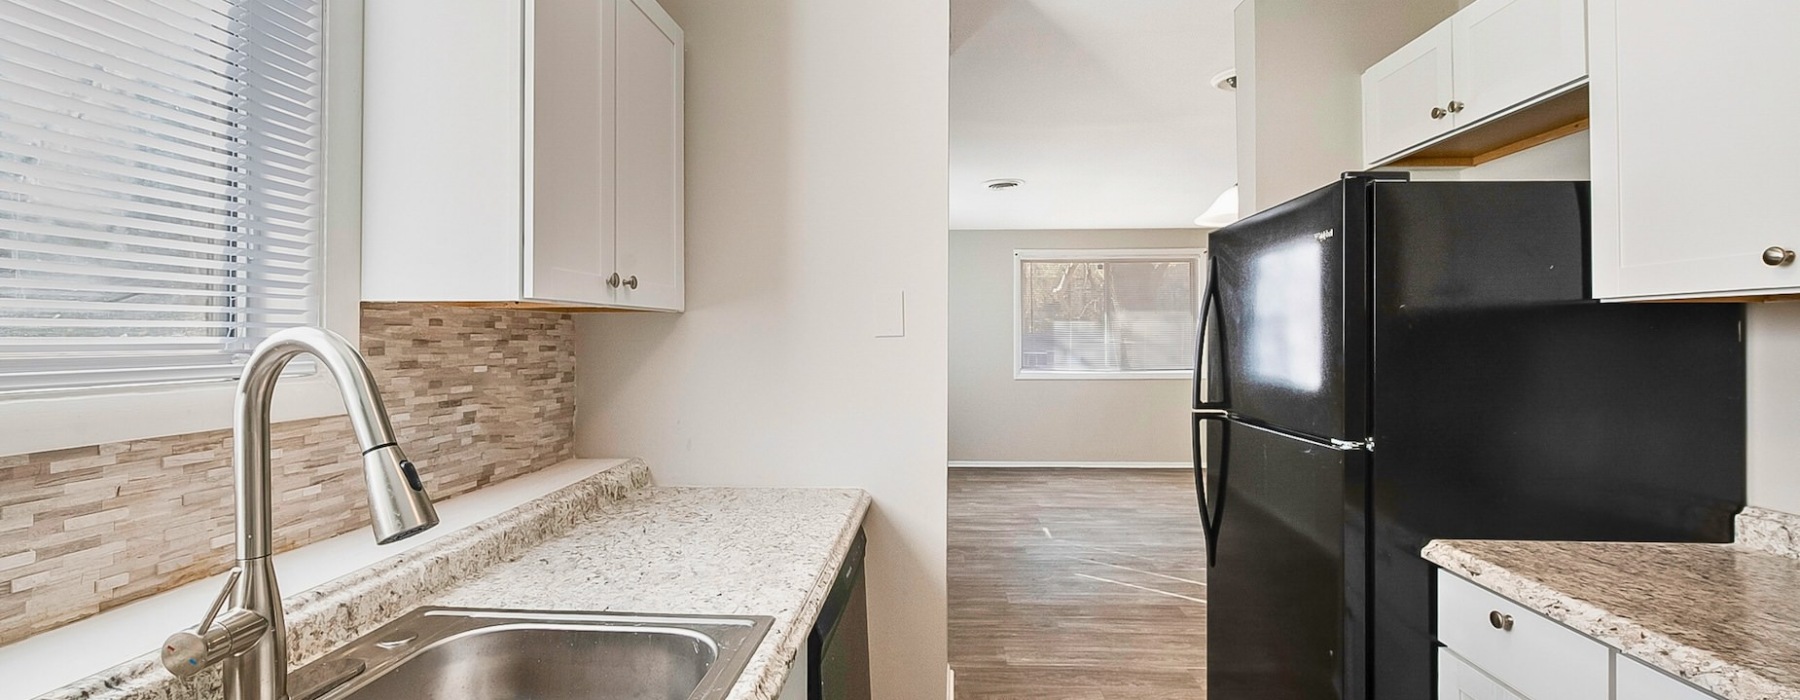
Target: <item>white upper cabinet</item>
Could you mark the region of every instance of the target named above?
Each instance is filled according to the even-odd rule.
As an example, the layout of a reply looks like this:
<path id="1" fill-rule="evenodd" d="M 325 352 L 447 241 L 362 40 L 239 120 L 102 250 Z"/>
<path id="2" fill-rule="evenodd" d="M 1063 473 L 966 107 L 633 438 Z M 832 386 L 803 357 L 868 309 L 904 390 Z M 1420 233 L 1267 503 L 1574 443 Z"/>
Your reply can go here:
<path id="1" fill-rule="evenodd" d="M 1453 98 L 1452 51 L 1453 27 L 1447 20 L 1368 69 L 1362 76 L 1362 98 L 1364 107 L 1363 142 L 1365 160 L 1372 163 L 1451 131 L 1454 124 L 1447 107 Z"/>
<path id="2" fill-rule="evenodd" d="M 1452 17 L 1455 95 L 1454 117 L 1458 127 L 1466 126 L 1581 80 L 1588 75 L 1585 6 L 1583 0 L 1478 0 Z"/>
<path id="3" fill-rule="evenodd" d="M 653 0 L 619 0 L 615 60 L 619 67 L 617 80 L 618 168 L 616 224 L 618 233 L 617 268 L 622 276 L 619 305 L 654 308 L 681 308 L 683 301 L 683 43 L 681 30 Z"/>
<path id="4" fill-rule="evenodd" d="M 1800 93 L 1792 89 L 1800 62 L 1800 2 L 1773 0 L 1723 3 L 1706 0 L 1593 0 L 1590 19 L 1592 29 L 1593 285 L 1600 298 L 1692 298 L 1800 293 L 1800 264 L 1790 260 L 1788 251 L 1800 250 L 1800 228 L 1795 227 L 1800 179 L 1800 139 L 1794 138 L 1792 113 L 1800 109 Z"/>
<path id="5" fill-rule="evenodd" d="M 1478 0 L 1370 68 L 1362 74 L 1364 136 L 1363 157 L 1370 166 L 1387 163 L 1414 150 L 1568 90 L 1587 78 L 1585 0 Z"/>
<path id="6" fill-rule="evenodd" d="M 381 0 L 366 7 L 363 290 L 365 300 L 491 303 L 552 307 L 606 307 L 679 310 L 683 307 L 683 34 L 654 0 L 491 0 L 451 3 L 434 0 Z"/>

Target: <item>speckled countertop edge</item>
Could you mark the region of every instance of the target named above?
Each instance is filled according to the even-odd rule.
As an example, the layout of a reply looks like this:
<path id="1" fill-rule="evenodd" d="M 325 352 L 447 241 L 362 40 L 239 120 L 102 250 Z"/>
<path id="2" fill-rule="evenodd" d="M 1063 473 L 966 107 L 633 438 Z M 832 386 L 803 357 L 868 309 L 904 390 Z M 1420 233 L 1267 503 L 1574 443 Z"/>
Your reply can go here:
<path id="1" fill-rule="evenodd" d="M 755 700 L 775 700 L 785 683 L 800 649 L 808 643 L 813 621 L 817 620 L 848 553 L 861 529 L 872 499 L 864 492 L 860 497 L 848 524 L 834 544 L 829 559 L 833 563 L 821 572 L 795 616 L 794 624 L 788 624 L 779 639 L 766 638 L 757 652 L 761 659 L 752 658 L 752 663 L 762 662 L 760 673 L 752 674 L 754 666 L 748 666 L 731 691 L 727 700 L 747 698 Z M 775 637 L 776 628 L 771 627 L 769 637 Z"/>
<path id="2" fill-rule="evenodd" d="M 1588 602 L 1576 594 L 1555 589 L 1526 574 L 1488 560 L 1453 540 L 1429 542 L 1421 556 L 1437 565 L 1645 663 L 1730 700 L 1800 700 L 1800 688 L 1780 683 L 1710 651 L 1679 641 L 1632 618 Z M 1748 556 L 1776 556 L 1800 559 L 1800 516 L 1753 507 L 1737 516 L 1737 541 L 1732 544 L 1671 544 L 1659 546 L 1732 551 Z M 1586 546 L 1606 547 L 1605 543 L 1582 543 Z"/>
<path id="3" fill-rule="evenodd" d="M 284 598 L 290 655 L 298 666 L 395 618 L 436 594 L 449 589 L 498 563 L 516 558 L 532 548 L 572 530 L 606 502 L 615 501 L 650 483 L 650 473 L 644 462 L 634 459 L 461 530 L 322 585 Z M 154 651 L 43 695 L 38 700 L 215 700 L 220 697 L 220 674 L 216 667 L 187 680 L 177 680 L 162 670 Z"/>

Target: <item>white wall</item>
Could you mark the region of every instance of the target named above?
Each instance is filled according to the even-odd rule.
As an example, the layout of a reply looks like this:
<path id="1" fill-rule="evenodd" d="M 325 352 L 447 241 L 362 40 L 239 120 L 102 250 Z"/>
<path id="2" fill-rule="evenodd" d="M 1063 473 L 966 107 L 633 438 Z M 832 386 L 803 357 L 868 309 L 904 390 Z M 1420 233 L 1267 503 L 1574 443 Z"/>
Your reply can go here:
<path id="1" fill-rule="evenodd" d="M 1070 462 L 1187 462 L 1191 459 L 1187 424 L 1191 384 L 1188 379 L 1020 380 L 1014 378 L 1014 251 L 1020 249 L 1142 248 L 1203 248 L 1206 234 L 1196 229 L 1154 230 L 1004 230 L 954 231 L 950 233 L 949 458 L 953 461 Z"/>
<path id="2" fill-rule="evenodd" d="M 868 571 L 874 681 L 881 700 L 943 698 L 946 670 L 945 547 L 948 3 L 860 3 L 793 0 L 661 0 L 687 33 L 687 312 L 683 314 L 597 314 L 580 318 L 578 452 L 584 455 L 634 455 L 647 459 L 659 483 L 753 486 L 860 487 L 873 494 Z M 905 290 L 905 338 L 875 338 L 872 323 L 879 291 Z"/>
<path id="3" fill-rule="evenodd" d="M 1457 11 L 1457 0 L 1241 0 L 1235 15 L 1236 67 L 1239 73 L 1238 103 L 1240 211 L 1251 214 L 1327 184 L 1345 171 L 1361 170 L 1360 76 L 1363 70 Z"/>
<path id="4" fill-rule="evenodd" d="M 1800 302 L 1748 304 L 1746 326 L 1748 369 L 1747 397 L 1749 412 L 1748 441 L 1748 484 L 1750 504 L 1800 514 L 1800 361 Z"/>

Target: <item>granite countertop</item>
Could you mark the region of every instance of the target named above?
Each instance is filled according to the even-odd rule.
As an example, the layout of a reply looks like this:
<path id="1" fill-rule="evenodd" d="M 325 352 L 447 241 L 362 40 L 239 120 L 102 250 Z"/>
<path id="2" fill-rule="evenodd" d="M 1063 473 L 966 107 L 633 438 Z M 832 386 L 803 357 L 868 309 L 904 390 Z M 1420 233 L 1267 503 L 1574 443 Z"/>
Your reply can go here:
<path id="1" fill-rule="evenodd" d="M 1800 517 L 1751 507 L 1738 517 L 1738 541 L 1732 544 L 1677 544 L 1442 540 L 1429 543 L 1422 555 L 1432 562 L 1626 654 L 1730 700 L 1800 700 Z"/>
<path id="2" fill-rule="evenodd" d="M 773 616 L 775 621 L 728 697 L 772 700 L 781 689 L 796 653 L 804 644 L 860 523 L 869 498 L 858 490 L 688 488 L 648 488 L 602 507 L 594 520 L 430 601 L 433 605 L 530 609 Z"/>
<path id="3" fill-rule="evenodd" d="M 432 605 L 716 615 L 764 615 L 775 618 L 727 700 L 770 700 L 779 692 L 869 507 L 869 496 L 855 489 L 670 488 L 650 486 L 648 468 L 633 460 L 412 550 L 284 599 L 292 663 L 306 663 L 420 606 Z M 47 700 L 219 700 L 220 675 L 216 667 L 184 681 L 163 672 L 152 652 L 40 697 Z"/>

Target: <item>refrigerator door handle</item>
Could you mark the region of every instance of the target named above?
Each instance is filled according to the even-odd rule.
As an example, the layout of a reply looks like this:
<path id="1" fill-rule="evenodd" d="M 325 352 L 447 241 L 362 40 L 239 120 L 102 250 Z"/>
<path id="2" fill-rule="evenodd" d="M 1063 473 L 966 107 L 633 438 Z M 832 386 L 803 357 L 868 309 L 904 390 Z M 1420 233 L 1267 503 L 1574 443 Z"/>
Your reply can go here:
<path id="1" fill-rule="evenodd" d="M 1222 391 L 1218 400 L 1213 400 L 1214 379 L 1213 372 L 1212 352 L 1225 341 L 1223 322 L 1214 316 L 1215 311 L 1222 310 L 1221 293 L 1217 279 L 1217 260 L 1209 257 L 1207 279 L 1201 299 L 1197 338 L 1196 366 L 1194 376 L 1193 407 L 1197 410 L 1215 409 L 1226 410 L 1229 396 L 1229 387 L 1222 382 L 1219 387 Z M 1224 359 L 1222 355 L 1218 363 L 1221 375 L 1225 374 Z"/>
<path id="2" fill-rule="evenodd" d="M 1221 410 L 1196 409 L 1191 416 L 1192 444 L 1194 458 L 1195 486 L 1205 543 L 1207 566 L 1214 565 L 1216 558 L 1216 548 L 1225 498 L 1225 488 L 1229 458 L 1230 429 L 1231 423 L 1227 414 Z M 1209 421 L 1218 421 L 1221 426 L 1218 448 L 1219 465 L 1208 465 L 1209 449 L 1205 427 Z M 1217 490 L 1209 494 L 1207 487 L 1207 474 L 1217 468 Z"/>

